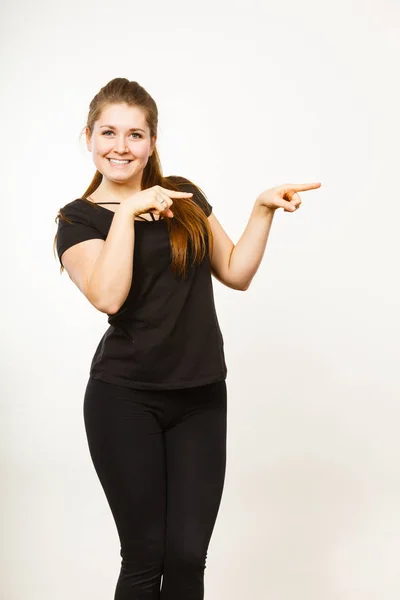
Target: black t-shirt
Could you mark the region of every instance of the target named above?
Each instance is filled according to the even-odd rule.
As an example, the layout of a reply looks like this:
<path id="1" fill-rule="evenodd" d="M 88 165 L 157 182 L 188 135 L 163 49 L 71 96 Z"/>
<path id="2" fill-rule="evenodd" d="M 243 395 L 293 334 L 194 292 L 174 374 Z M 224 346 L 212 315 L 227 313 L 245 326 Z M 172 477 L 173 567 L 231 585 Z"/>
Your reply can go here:
<path id="1" fill-rule="evenodd" d="M 224 352 L 224 344 L 215 309 L 210 262 L 208 253 L 200 264 L 189 266 L 186 279 L 182 279 L 170 269 L 171 254 L 168 227 L 166 218 L 153 221 L 135 220 L 135 233 L 132 286 L 124 303 L 116 314 L 108 315 L 109 327 L 99 342 L 91 363 L 90 374 L 93 378 L 137 389 L 173 389 L 198 386 L 226 379 L 227 373 Z M 58 220 L 57 250 L 60 261 L 62 254 L 67 248 L 85 240 L 99 238 L 105 241 L 115 213 L 100 205 L 92 206 L 79 198 L 62 207 L 63 213 L 73 224 Z M 204 211 L 207 216 L 212 212 L 212 206 L 189 182 L 181 186 L 182 191 L 193 191 L 192 198 Z"/>

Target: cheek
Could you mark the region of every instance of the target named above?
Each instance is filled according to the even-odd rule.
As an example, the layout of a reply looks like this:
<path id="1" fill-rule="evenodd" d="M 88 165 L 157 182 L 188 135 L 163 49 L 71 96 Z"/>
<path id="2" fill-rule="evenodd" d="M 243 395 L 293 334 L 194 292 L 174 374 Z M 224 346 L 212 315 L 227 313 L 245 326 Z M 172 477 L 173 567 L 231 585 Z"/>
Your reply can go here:
<path id="1" fill-rule="evenodd" d="M 146 158 L 148 157 L 150 150 L 150 146 L 147 142 L 143 142 L 145 143 L 138 144 L 132 148 L 132 153 L 138 158 L 148 159 Z"/>
<path id="2" fill-rule="evenodd" d="M 110 145 L 105 138 L 97 140 L 96 141 L 92 147 L 93 152 L 97 155 L 101 155 L 106 153 L 110 150 Z"/>

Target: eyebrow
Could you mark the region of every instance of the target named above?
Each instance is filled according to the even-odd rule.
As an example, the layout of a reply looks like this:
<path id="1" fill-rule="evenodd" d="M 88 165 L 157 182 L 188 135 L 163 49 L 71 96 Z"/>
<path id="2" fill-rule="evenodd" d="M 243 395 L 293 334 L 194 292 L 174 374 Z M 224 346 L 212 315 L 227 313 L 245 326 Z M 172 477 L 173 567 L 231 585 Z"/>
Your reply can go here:
<path id="1" fill-rule="evenodd" d="M 144 133 L 146 132 L 142 129 L 138 128 L 130 128 L 129 131 L 141 131 Z M 114 126 L 110 125 L 102 125 L 99 127 L 107 127 L 112 129 L 116 128 Z"/>

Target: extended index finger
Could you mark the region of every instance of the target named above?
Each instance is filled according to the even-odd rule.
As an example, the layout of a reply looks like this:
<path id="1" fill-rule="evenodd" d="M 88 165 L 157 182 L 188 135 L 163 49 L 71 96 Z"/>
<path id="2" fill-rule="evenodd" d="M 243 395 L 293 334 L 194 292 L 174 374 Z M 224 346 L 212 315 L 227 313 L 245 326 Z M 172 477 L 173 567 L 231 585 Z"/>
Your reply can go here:
<path id="1" fill-rule="evenodd" d="M 160 186 L 163 191 L 167 193 L 170 197 L 176 197 L 178 198 L 184 196 L 193 195 L 193 193 L 192 192 L 188 192 L 172 190 L 165 188 L 164 188 Z"/>
<path id="2" fill-rule="evenodd" d="M 309 190 L 318 188 L 322 185 L 321 182 L 315 182 L 315 183 L 293 184 L 283 184 L 277 187 L 278 191 L 288 192 L 286 191 L 292 190 L 296 192 Z"/>

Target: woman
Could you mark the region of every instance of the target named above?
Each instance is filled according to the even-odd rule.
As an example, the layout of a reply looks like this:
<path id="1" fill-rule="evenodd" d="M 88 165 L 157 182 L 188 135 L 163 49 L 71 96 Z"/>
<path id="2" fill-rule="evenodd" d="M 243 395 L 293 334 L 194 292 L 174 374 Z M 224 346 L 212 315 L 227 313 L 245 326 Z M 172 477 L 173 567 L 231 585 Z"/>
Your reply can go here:
<path id="1" fill-rule="evenodd" d="M 121 567 L 114 600 L 199 600 L 204 598 L 204 573 L 207 551 L 222 497 L 226 465 L 227 371 L 224 355 L 224 345 L 215 310 L 211 274 L 228 287 L 246 291 L 260 264 L 276 207 L 293 212 L 302 204 L 297 191 L 317 188 L 320 184 L 281 186 L 262 193 L 256 200 L 247 228 L 236 247 L 219 224 L 203 192 L 185 177 L 163 177 L 156 146 L 158 118 L 156 103 L 138 83 L 117 77 L 104 86 L 91 102 L 85 133 L 97 172 L 83 196 L 65 205 L 58 213 L 58 229 L 55 240 L 61 266 L 95 308 L 107 314 L 109 326 L 94 353 L 84 399 L 84 420 L 91 457 L 113 515 L 121 542 Z"/>

